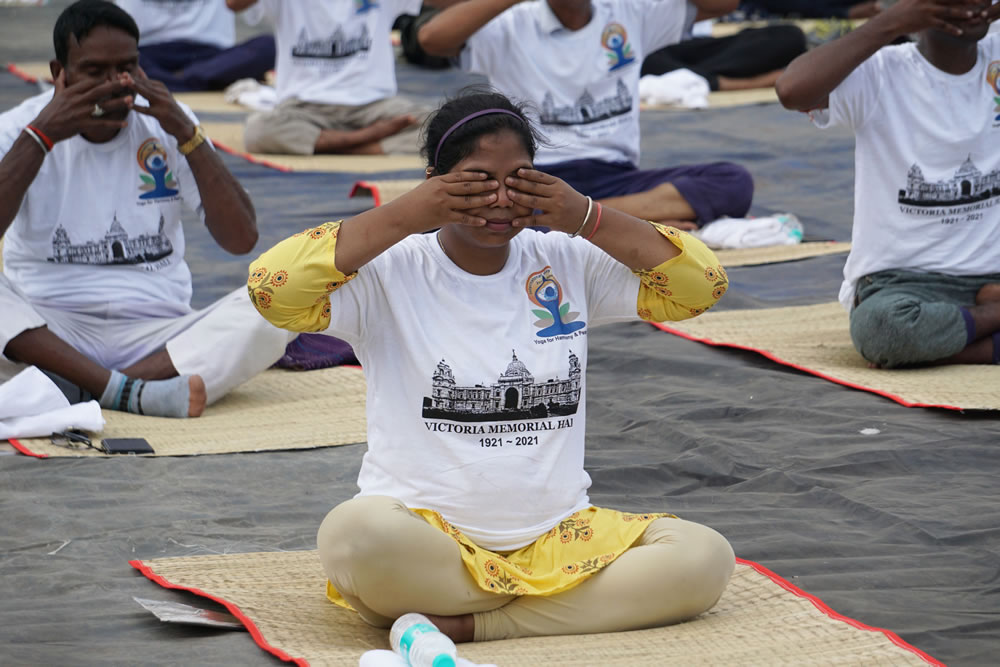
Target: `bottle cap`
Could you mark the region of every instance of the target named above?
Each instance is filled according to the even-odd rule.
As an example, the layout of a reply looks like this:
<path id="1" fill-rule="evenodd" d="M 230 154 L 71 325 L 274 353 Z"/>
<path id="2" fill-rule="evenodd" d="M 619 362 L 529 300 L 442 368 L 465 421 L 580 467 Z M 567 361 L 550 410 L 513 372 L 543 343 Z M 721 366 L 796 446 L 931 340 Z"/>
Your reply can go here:
<path id="1" fill-rule="evenodd" d="M 432 667 L 455 667 L 456 664 L 454 659 L 450 655 L 442 654 L 435 657 L 432 664 Z"/>

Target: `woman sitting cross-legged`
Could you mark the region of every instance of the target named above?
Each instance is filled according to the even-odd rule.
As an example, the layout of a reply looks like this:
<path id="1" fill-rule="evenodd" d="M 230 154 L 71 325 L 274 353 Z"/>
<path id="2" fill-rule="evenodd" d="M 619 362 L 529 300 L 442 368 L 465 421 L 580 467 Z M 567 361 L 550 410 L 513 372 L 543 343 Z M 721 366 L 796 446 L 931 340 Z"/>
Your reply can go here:
<path id="1" fill-rule="evenodd" d="M 727 289 L 726 274 L 711 251 L 693 236 L 601 207 L 555 178 L 532 169 L 537 134 L 519 108 L 497 92 L 473 92 L 446 102 L 428 122 L 424 151 L 428 161 L 427 180 L 408 194 L 346 221 L 326 223 L 281 242 L 252 263 L 248 285 L 256 309 L 273 324 L 296 331 L 323 331 L 351 342 L 367 376 L 368 447 L 359 476 L 360 495 L 334 508 L 319 528 L 318 545 L 332 601 L 353 607 L 369 623 L 384 628 L 405 612 L 427 613 L 455 641 L 617 631 L 660 626 L 688 619 L 714 606 L 734 569 L 734 555 L 726 539 L 712 529 L 661 513 L 636 514 L 591 506 L 587 493 L 591 481 L 584 469 L 586 336 L 593 325 L 639 319 L 655 321 L 687 319 L 711 307 Z M 527 226 L 548 226 L 547 235 Z"/>

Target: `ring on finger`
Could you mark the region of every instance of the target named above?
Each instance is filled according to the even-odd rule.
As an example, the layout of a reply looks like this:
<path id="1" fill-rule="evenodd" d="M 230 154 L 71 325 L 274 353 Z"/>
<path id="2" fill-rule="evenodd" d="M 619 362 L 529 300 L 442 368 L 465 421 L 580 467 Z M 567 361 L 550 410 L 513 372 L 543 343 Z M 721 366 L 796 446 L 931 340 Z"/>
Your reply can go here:
<path id="1" fill-rule="evenodd" d="M 91 112 L 91 117 L 99 117 L 103 116 L 106 112 L 99 104 L 95 103 L 92 111 Z"/>

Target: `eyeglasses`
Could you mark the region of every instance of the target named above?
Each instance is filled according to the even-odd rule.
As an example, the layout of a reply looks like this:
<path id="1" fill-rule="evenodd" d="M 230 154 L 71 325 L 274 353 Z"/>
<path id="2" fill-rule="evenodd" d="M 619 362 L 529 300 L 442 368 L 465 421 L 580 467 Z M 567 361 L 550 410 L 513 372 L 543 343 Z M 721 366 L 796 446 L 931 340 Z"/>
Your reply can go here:
<path id="1" fill-rule="evenodd" d="M 53 432 L 50 437 L 51 444 L 72 449 L 84 449 L 89 447 L 98 451 L 102 451 L 100 448 L 95 446 L 90 439 L 84 432 L 74 429 L 70 429 L 60 432 Z"/>

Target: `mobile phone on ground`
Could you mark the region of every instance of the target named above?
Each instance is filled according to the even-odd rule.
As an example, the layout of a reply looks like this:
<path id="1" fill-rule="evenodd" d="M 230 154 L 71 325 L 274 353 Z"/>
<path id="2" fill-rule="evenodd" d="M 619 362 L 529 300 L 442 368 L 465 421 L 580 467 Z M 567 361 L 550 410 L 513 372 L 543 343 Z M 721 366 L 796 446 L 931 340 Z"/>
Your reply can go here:
<path id="1" fill-rule="evenodd" d="M 146 439 L 142 438 L 108 438 L 101 441 L 103 451 L 108 454 L 151 454 L 155 452 Z"/>

